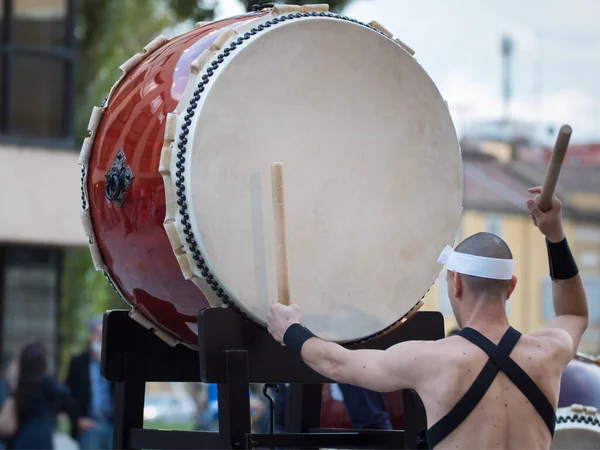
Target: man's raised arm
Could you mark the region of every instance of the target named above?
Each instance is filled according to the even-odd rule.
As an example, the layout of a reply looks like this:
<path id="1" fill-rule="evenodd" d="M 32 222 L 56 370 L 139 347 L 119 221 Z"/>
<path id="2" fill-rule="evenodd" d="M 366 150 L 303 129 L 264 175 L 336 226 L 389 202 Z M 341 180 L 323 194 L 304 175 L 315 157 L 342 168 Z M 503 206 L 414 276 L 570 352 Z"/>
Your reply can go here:
<path id="1" fill-rule="evenodd" d="M 555 338 L 569 350 L 569 360 L 576 353 L 581 337 L 587 328 L 589 321 L 587 299 L 578 269 L 571 252 L 563 229 L 561 215 L 561 202 L 554 196 L 550 208 L 546 213 L 540 210 L 538 203 L 541 187 L 530 188 L 529 193 L 539 194 L 533 199 L 528 200 L 527 205 L 534 220 L 541 232 L 545 235 L 552 281 L 552 288 L 554 307 L 556 317 L 548 323 L 547 330 L 562 330 L 562 333 Z"/>

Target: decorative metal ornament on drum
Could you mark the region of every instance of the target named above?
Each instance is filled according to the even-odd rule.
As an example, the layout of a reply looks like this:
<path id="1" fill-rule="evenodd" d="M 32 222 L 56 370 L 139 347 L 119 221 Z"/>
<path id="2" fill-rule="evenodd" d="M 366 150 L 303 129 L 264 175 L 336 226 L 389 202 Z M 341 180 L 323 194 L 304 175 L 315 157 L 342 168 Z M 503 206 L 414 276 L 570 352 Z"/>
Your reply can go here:
<path id="1" fill-rule="evenodd" d="M 282 161 L 286 171 L 286 221 L 292 299 L 302 307 L 304 323 L 317 335 L 343 344 L 372 339 L 416 312 L 441 269 L 436 259 L 445 245 L 452 245 L 462 212 L 462 162 L 457 137 L 448 108 L 432 80 L 414 58 L 412 50 L 376 22 L 365 23 L 328 11 L 328 5 L 277 5 L 259 11 L 200 25 L 195 29 L 171 39 L 158 37 L 120 67 L 122 75 L 101 106 L 93 111 L 81 153 L 83 221 L 95 267 L 103 272 L 120 296 L 131 306 L 131 316 L 171 345 L 180 343 L 197 349 L 197 312 L 205 308 L 229 306 L 264 328 L 269 304 L 277 300 L 270 178 L 271 162 Z"/>

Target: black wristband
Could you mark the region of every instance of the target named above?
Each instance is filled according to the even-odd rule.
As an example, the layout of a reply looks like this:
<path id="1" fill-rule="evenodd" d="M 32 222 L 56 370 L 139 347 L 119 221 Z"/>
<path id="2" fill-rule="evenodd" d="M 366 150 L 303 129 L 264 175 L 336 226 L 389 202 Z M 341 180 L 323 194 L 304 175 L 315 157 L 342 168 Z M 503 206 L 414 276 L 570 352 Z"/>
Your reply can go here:
<path id="1" fill-rule="evenodd" d="M 298 323 L 294 323 L 287 329 L 284 335 L 283 340 L 284 344 L 300 354 L 301 349 L 306 340 L 316 336 L 306 328 Z"/>
<path id="2" fill-rule="evenodd" d="M 550 275 L 552 279 L 561 280 L 570 279 L 578 274 L 578 268 L 576 264 L 567 241 L 566 236 L 562 241 L 555 243 L 551 243 L 546 238 L 546 243 L 549 261 Z"/>

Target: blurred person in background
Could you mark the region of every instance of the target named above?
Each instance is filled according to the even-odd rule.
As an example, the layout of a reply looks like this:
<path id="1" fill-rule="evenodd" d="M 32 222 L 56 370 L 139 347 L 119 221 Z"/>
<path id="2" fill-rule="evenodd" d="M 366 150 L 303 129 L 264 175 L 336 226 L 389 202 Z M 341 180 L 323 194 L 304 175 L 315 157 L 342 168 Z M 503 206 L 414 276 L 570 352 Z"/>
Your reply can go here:
<path id="1" fill-rule="evenodd" d="M 10 434 L 6 440 L 6 449 L 54 449 L 54 440 L 56 429 L 56 417 L 60 412 L 64 412 L 73 419 L 76 413 L 74 401 L 67 388 L 56 380 L 51 374 L 51 360 L 42 342 L 35 342 L 25 346 L 21 351 L 17 365 L 12 367 L 18 373 L 9 374 L 8 383 L 10 391 L 4 402 L 0 417 L 0 428 L 4 434 Z"/>
<path id="2" fill-rule="evenodd" d="M 100 374 L 100 363 L 102 344 L 102 334 L 103 316 L 99 315 L 93 318 L 90 325 L 90 348 L 72 358 L 68 372 L 66 383 L 75 399 L 77 407 L 77 417 L 72 426 L 72 435 L 78 442 L 81 450 L 94 449 L 112 449 L 113 427 L 114 384 L 108 381 Z"/>
<path id="3" fill-rule="evenodd" d="M 11 360 L 7 369 L 5 377 L 0 382 L 0 450 L 6 449 L 6 438 L 10 437 L 14 433 L 14 429 L 16 422 L 14 419 L 12 408 L 14 408 L 14 397 L 7 402 L 12 393 L 16 390 L 16 385 L 18 374 L 18 357 Z M 6 417 L 7 414 L 11 415 L 12 419 Z"/>

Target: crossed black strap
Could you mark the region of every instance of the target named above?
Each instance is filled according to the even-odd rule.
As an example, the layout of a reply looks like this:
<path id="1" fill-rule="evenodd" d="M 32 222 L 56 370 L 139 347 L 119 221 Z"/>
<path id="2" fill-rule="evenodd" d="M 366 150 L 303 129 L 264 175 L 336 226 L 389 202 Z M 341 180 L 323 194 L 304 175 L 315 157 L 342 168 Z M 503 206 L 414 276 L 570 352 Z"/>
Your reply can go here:
<path id="1" fill-rule="evenodd" d="M 556 423 L 556 415 L 553 407 L 546 397 L 529 376 L 509 356 L 522 334 L 510 326 L 497 346 L 479 332 L 471 328 L 465 328 L 458 334 L 480 348 L 481 348 L 490 358 L 470 388 L 449 413 L 430 428 L 426 434 L 429 448 L 433 448 L 454 431 L 468 416 L 474 410 L 489 388 L 500 370 L 509 378 L 530 402 L 544 421 L 553 437 Z"/>

